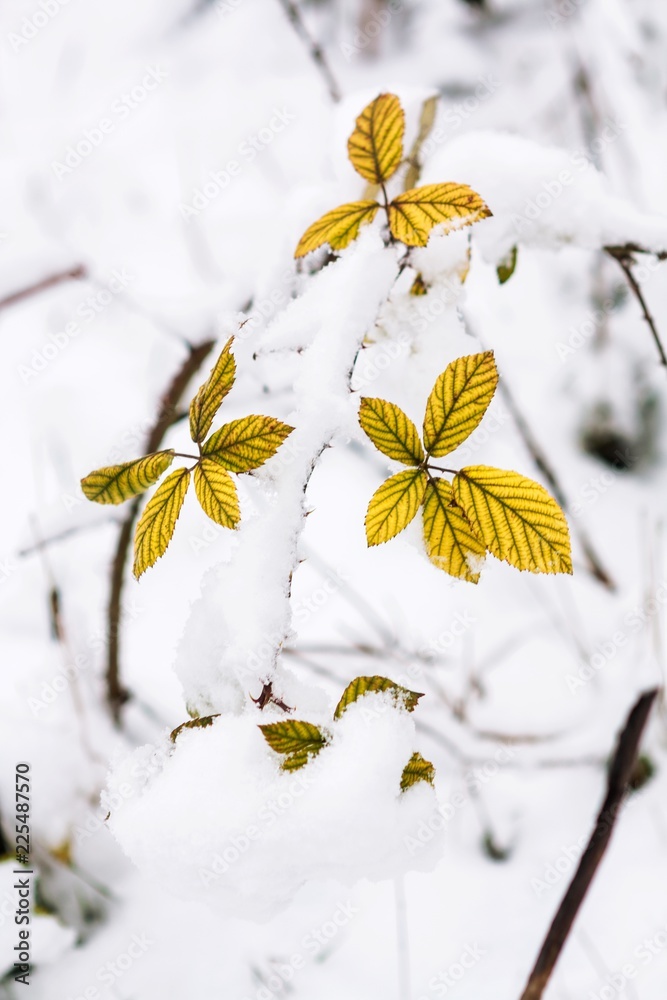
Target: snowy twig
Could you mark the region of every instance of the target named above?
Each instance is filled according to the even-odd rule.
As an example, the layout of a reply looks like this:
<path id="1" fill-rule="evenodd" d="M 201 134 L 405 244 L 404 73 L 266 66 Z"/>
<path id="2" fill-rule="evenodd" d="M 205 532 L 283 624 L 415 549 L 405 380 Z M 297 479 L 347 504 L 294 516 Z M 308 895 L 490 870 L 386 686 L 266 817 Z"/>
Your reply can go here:
<path id="1" fill-rule="evenodd" d="M 35 283 L 10 294 L 0 299 L 0 310 L 16 304 L 66 281 L 84 279 L 89 275 L 84 266 L 80 264 L 48 276 Z"/>
<path id="2" fill-rule="evenodd" d="M 108 610 L 108 655 L 106 673 L 106 686 L 107 700 L 115 722 L 119 722 L 121 708 L 129 696 L 120 679 L 119 636 L 121 612 L 121 602 L 125 568 L 141 500 L 140 496 L 132 502 L 122 523 L 111 571 L 111 583 Z M 149 454 L 158 450 L 167 431 L 179 416 L 178 409 L 182 397 L 189 383 L 215 345 L 215 341 L 211 339 L 191 348 L 185 360 L 173 377 L 162 399 L 157 418 L 147 437 L 145 452 Z"/>
<path id="3" fill-rule="evenodd" d="M 619 739 L 617 749 L 610 767 L 606 796 L 587 846 L 549 930 L 520 1000 L 538 1000 L 542 997 L 562 950 L 570 933 L 576 917 L 610 841 L 612 832 L 636 762 L 641 738 L 658 692 L 655 688 L 642 695 L 632 709 Z"/>
<path id="4" fill-rule="evenodd" d="M 638 283 L 632 271 L 633 260 L 632 252 L 646 252 L 638 248 L 634 251 L 621 247 L 605 247 L 606 252 L 617 261 L 626 276 L 628 283 L 642 310 L 643 316 L 648 325 L 656 344 L 662 365 L 667 366 L 667 356 L 654 320 Z M 657 254 L 658 259 L 664 259 L 663 255 Z"/>
<path id="5" fill-rule="evenodd" d="M 310 57 L 322 75 L 332 100 L 336 103 L 340 101 L 342 95 L 340 88 L 321 46 L 311 35 L 303 20 L 299 6 L 292 0 L 279 0 L 297 34 L 303 41 L 308 51 Z"/>

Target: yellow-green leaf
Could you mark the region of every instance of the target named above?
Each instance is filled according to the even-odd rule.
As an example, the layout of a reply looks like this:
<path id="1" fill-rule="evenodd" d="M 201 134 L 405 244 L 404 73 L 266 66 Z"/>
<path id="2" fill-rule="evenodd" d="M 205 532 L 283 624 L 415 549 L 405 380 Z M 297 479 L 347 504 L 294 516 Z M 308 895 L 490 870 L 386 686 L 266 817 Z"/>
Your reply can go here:
<path id="1" fill-rule="evenodd" d="M 418 134 L 407 158 L 409 164 L 405 179 L 404 190 L 412 189 L 417 183 L 421 172 L 421 147 L 430 133 L 435 122 L 438 100 L 438 96 L 432 96 L 423 101 L 419 124 Z"/>
<path id="2" fill-rule="evenodd" d="M 424 444 L 429 455 L 439 457 L 447 455 L 466 440 L 482 419 L 494 395 L 498 381 L 498 375 L 492 350 L 483 353 L 462 357 L 452 362 L 438 378 L 428 399 L 424 421 Z"/>
<path id="3" fill-rule="evenodd" d="M 280 446 L 294 429 L 290 426 L 273 417 L 257 415 L 250 415 L 226 424 L 212 435 L 202 446 L 202 453 L 232 471 L 238 473 L 244 473 L 257 468 L 274 455 Z"/>
<path id="4" fill-rule="evenodd" d="M 383 676 L 373 675 L 375 676 L 360 676 L 356 678 L 346 687 L 334 713 L 334 720 L 340 718 L 348 706 L 367 694 L 379 692 L 390 692 L 397 706 L 401 707 L 409 712 L 413 711 L 423 694 L 408 689 Z"/>
<path id="5" fill-rule="evenodd" d="M 422 757 L 422 755 L 416 752 L 412 756 L 402 772 L 400 787 L 403 792 L 419 782 L 426 782 L 433 785 L 435 776 L 435 768 L 433 764 Z"/>
<path id="6" fill-rule="evenodd" d="M 82 491 L 89 500 L 103 504 L 118 504 L 145 491 L 148 487 L 154 484 L 172 463 L 174 456 L 174 450 L 164 450 L 132 461 L 96 470 L 81 480 Z"/>
<path id="7" fill-rule="evenodd" d="M 216 461 L 204 458 L 196 467 L 194 473 L 194 482 L 196 494 L 200 504 L 205 513 L 213 520 L 224 527 L 234 529 L 240 519 L 240 511 L 236 487 L 231 475 Z"/>
<path id="8" fill-rule="evenodd" d="M 424 280 L 422 275 L 418 273 L 415 278 L 410 289 L 409 294 L 413 296 L 425 296 L 428 292 L 428 287 Z"/>
<path id="9" fill-rule="evenodd" d="M 403 152 L 403 139 L 405 127 L 405 116 L 398 97 L 392 94 L 381 94 L 365 108 L 356 120 L 356 126 L 348 141 L 348 156 L 355 170 L 368 181 L 374 184 L 382 184 L 394 174 L 402 160 Z"/>
<path id="10" fill-rule="evenodd" d="M 369 546 L 380 544 L 389 540 L 403 530 L 414 518 L 423 500 L 427 482 L 427 474 L 421 469 L 408 469 L 386 480 L 378 489 L 369 502 L 365 521 L 367 541 Z"/>
<path id="11" fill-rule="evenodd" d="M 310 226 L 301 238 L 295 252 L 296 259 L 302 257 L 326 243 L 334 250 L 342 250 L 357 238 L 362 225 L 369 223 L 373 220 L 380 206 L 375 200 L 365 200 L 342 205 L 328 212 Z"/>
<path id="12" fill-rule="evenodd" d="M 296 770 L 308 763 L 309 759 L 319 753 L 322 748 L 327 744 L 329 738 L 327 734 L 317 726 L 308 722 L 290 719 L 259 726 L 267 743 L 275 752 L 285 755 L 285 759 L 282 764 L 283 770 Z"/>
<path id="13" fill-rule="evenodd" d="M 220 717 L 220 713 L 202 717 L 192 718 L 177 726 L 170 734 L 170 741 L 175 742 L 179 735 L 185 730 L 199 728 L 206 728 L 212 725 L 214 720 Z"/>
<path id="14" fill-rule="evenodd" d="M 200 442 L 205 438 L 209 431 L 213 420 L 223 400 L 234 384 L 236 372 L 235 360 L 230 348 L 234 338 L 229 338 L 207 380 L 200 388 L 191 403 L 189 415 L 190 431 L 193 441 Z"/>
<path id="15" fill-rule="evenodd" d="M 417 430 L 414 424 L 398 406 L 379 398 L 362 397 L 360 406 L 359 421 L 362 428 L 379 451 L 388 457 L 407 465 L 418 465 L 424 460 L 424 454 Z"/>
<path id="16" fill-rule="evenodd" d="M 447 233 L 471 224 L 492 214 L 480 196 L 467 186 L 453 183 L 427 185 L 409 190 L 395 197 L 389 206 L 389 224 L 392 235 L 401 242 L 409 246 L 426 246 L 432 229 L 444 222 L 443 232 Z"/>
<path id="17" fill-rule="evenodd" d="M 485 547 L 460 508 L 454 505 L 453 491 L 451 485 L 442 479 L 429 482 L 426 490 L 423 513 L 424 539 L 429 559 L 440 569 L 455 577 L 474 583 L 478 582 L 481 565 L 486 552 Z"/>
<path id="18" fill-rule="evenodd" d="M 148 502 L 136 528 L 134 543 L 134 561 L 133 572 L 137 579 L 163 555 L 170 541 L 188 488 L 190 476 L 189 470 L 184 468 L 172 472 L 160 485 Z"/>
<path id="19" fill-rule="evenodd" d="M 521 570 L 546 573 L 572 573 L 569 531 L 563 511 L 543 486 L 515 472 L 483 466 L 466 467 L 455 476 L 453 486 L 456 501 L 462 507 L 476 532 L 493 555 Z"/>
<path id="20" fill-rule="evenodd" d="M 515 270 L 518 256 L 518 247 L 515 245 L 508 254 L 496 267 L 499 284 L 503 284 L 511 278 Z"/>

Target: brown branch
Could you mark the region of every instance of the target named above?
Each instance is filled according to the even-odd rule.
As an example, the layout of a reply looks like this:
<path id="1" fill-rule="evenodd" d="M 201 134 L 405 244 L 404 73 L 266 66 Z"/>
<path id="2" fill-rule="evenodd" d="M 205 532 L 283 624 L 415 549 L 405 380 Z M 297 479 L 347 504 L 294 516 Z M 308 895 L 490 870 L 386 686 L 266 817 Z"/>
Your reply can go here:
<path id="1" fill-rule="evenodd" d="M 290 22 L 305 45 L 312 60 L 322 75 L 332 100 L 336 103 L 341 99 L 341 90 L 321 46 L 311 35 L 303 20 L 300 9 L 294 0 L 279 0 Z"/>
<path id="2" fill-rule="evenodd" d="M 576 917 L 610 841 L 613 830 L 636 763 L 641 738 L 659 690 L 653 689 L 642 695 L 632 709 L 619 739 L 616 751 L 610 768 L 606 796 L 588 844 L 547 934 L 522 996 L 520 1000 L 541 1000 L 552 973 L 573 926 Z"/>
<path id="3" fill-rule="evenodd" d="M 106 694 L 115 724 L 119 723 L 122 706 L 129 699 L 129 693 L 122 683 L 120 676 L 120 629 L 122 609 L 122 595 L 126 565 L 135 525 L 141 503 L 141 496 L 132 501 L 122 523 L 111 570 L 111 579 L 107 618 L 108 653 L 106 672 Z M 162 398 L 157 418 L 147 437 L 145 448 L 147 454 L 158 450 L 169 427 L 180 418 L 178 409 L 182 396 L 191 380 L 213 348 L 215 340 L 208 340 L 199 345 L 191 347 L 183 364 L 175 374 Z"/>
<path id="4" fill-rule="evenodd" d="M 68 269 L 51 275 L 31 285 L 10 294 L 0 299 L 0 310 L 13 305 L 69 280 L 87 279 L 88 273 L 84 265 L 79 264 Z"/>
<path id="5" fill-rule="evenodd" d="M 640 306 L 643 316 L 650 330 L 656 345 L 662 366 L 667 367 L 667 354 L 663 345 L 655 322 L 646 302 L 640 286 L 635 277 L 632 270 L 633 259 L 631 250 L 621 247 L 605 247 L 607 254 L 617 261 L 624 273 L 631 289 Z M 656 254 L 657 258 L 663 260 L 663 256 Z"/>

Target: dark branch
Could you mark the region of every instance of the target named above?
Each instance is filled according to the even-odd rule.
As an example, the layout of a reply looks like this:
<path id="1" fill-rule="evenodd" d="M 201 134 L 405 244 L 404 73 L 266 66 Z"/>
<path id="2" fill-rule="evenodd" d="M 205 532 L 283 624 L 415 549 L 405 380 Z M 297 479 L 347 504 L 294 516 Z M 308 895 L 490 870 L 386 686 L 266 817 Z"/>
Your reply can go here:
<path id="1" fill-rule="evenodd" d="M 653 317 L 648 307 L 640 286 L 635 277 L 631 267 L 634 262 L 632 252 L 646 252 L 639 249 L 632 250 L 622 247 L 606 247 L 605 249 L 609 256 L 616 260 L 626 276 L 629 285 L 641 308 L 643 316 L 648 325 L 654 339 L 660 358 L 661 364 L 667 367 L 667 356 Z M 660 260 L 664 260 L 666 255 L 654 254 Z"/>
<path id="2" fill-rule="evenodd" d="M 66 281 L 83 279 L 88 276 L 86 268 L 82 265 L 77 265 L 65 270 L 51 275 L 31 285 L 10 294 L 0 299 L 0 310 L 18 303 Z"/>
<path id="3" fill-rule="evenodd" d="M 296 32 L 304 43 L 312 60 L 322 75 L 332 100 L 336 103 L 340 101 L 342 95 L 337 81 L 332 71 L 322 47 L 311 35 L 302 18 L 301 12 L 294 0 L 279 0 Z"/>
<path id="4" fill-rule="evenodd" d="M 641 738 L 659 690 L 653 689 L 640 696 L 630 713 L 619 739 L 616 751 L 610 768 L 606 796 L 587 846 L 548 932 L 520 1000 L 541 1000 L 552 973 L 573 926 L 576 917 L 610 841 L 613 830 L 636 763 Z"/>

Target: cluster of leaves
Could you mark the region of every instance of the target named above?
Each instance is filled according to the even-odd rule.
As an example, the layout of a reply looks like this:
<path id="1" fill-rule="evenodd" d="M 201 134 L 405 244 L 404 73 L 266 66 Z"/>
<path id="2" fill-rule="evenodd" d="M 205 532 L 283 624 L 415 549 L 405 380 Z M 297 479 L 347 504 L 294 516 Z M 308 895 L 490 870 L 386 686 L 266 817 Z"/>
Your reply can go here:
<path id="1" fill-rule="evenodd" d="M 401 165 L 407 163 L 406 184 L 416 181 L 415 150 L 404 158 L 405 115 L 398 96 L 391 94 L 381 94 L 366 107 L 356 120 L 356 126 L 348 141 L 348 155 L 354 169 L 383 196 L 381 202 L 373 198 L 344 204 L 328 212 L 307 229 L 296 248 L 295 257 L 299 258 L 327 243 L 334 250 L 342 250 L 356 239 L 362 226 L 372 221 L 380 209 L 384 211 L 392 239 L 409 247 L 425 247 L 433 227 L 443 224 L 446 232 L 469 225 L 492 214 L 480 196 L 466 185 L 451 182 L 412 187 L 399 193 L 389 201 L 385 185 L 396 173 Z M 430 128 L 435 111 L 435 102 L 427 102 L 416 146 L 420 144 L 422 134 Z"/>
<path id="2" fill-rule="evenodd" d="M 289 771 L 297 770 L 304 766 L 334 739 L 332 732 L 309 722 L 291 719 L 259 726 L 270 748 L 283 757 L 282 769 Z M 346 687 L 334 712 L 334 722 L 338 721 L 349 706 L 369 693 L 384 692 L 391 696 L 396 706 L 409 712 L 413 711 L 422 695 L 401 686 L 387 678 L 378 675 L 357 677 Z M 418 753 L 414 753 L 403 770 L 400 785 L 403 792 L 421 780 L 433 784 L 435 773 L 434 766 Z"/>
<path id="3" fill-rule="evenodd" d="M 388 541 L 407 527 L 422 506 L 424 540 L 429 558 L 439 568 L 453 576 L 476 583 L 487 552 L 521 570 L 546 573 L 572 573 L 569 533 L 563 510 L 542 486 L 516 472 L 479 465 L 456 470 L 433 466 L 432 459 L 444 457 L 460 446 L 480 423 L 496 391 L 498 376 L 493 351 L 458 358 L 438 377 L 427 402 L 423 426 L 423 446 L 415 425 L 398 406 L 379 398 L 362 398 L 359 415 L 361 427 L 382 455 L 410 467 L 386 480 L 371 498 L 366 515 L 366 534 L 369 547 Z M 452 483 L 434 474 L 441 472 L 453 474 Z"/>
<path id="4" fill-rule="evenodd" d="M 193 398 L 189 410 L 190 434 L 198 449 L 198 455 L 178 455 L 194 460 L 194 465 L 171 472 L 163 481 L 148 502 L 135 530 L 133 575 L 138 578 L 164 554 L 171 539 L 192 475 L 198 501 L 206 514 L 219 525 L 234 530 L 240 521 L 240 511 L 236 485 L 230 473 L 240 474 L 254 471 L 275 453 L 294 428 L 272 417 L 253 415 L 231 421 L 208 436 L 214 419 L 224 399 L 233 387 L 236 375 L 236 366 L 230 337 L 207 379 Z M 178 454 L 172 449 L 157 452 L 132 461 L 95 470 L 81 481 L 82 490 L 89 500 L 104 504 L 118 504 L 141 494 L 158 481 Z"/>

